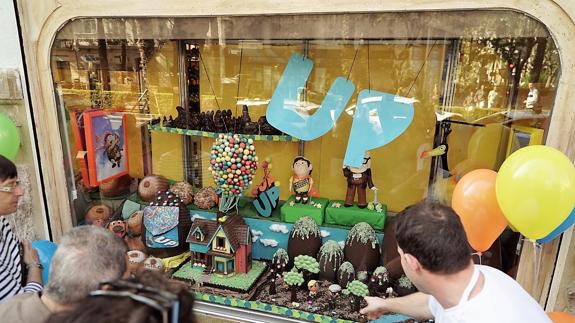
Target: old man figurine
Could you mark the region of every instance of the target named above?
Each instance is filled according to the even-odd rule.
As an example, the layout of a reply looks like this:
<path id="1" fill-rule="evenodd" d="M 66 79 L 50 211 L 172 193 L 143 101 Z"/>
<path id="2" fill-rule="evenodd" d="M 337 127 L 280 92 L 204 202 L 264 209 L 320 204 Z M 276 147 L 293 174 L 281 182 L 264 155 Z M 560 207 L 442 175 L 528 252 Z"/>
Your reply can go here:
<path id="1" fill-rule="evenodd" d="M 370 153 L 366 150 L 362 164 L 359 168 L 350 166 L 345 166 L 343 169 L 343 173 L 347 180 L 347 191 L 344 206 L 349 207 L 353 205 L 356 192 L 358 197 L 357 206 L 364 209 L 367 205 L 366 196 L 366 188 L 368 187 L 373 190 L 377 189 L 372 181 L 371 166 L 371 158 Z"/>

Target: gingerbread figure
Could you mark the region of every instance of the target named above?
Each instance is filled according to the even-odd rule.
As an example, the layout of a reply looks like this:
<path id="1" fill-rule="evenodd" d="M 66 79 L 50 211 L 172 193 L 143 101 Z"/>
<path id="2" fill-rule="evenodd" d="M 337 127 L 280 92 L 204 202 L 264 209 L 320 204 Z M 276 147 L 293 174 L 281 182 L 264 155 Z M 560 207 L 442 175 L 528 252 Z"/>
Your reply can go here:
<path id="1" fill-rule="evenodd" d="M 311 162 L 307 159 L 302 156 L 299 156 L 294 159 L 293 165 L 293 169 L 294 175 L 290 179 L 290 186 L 289 184 L 290 192 L 295 192 L 295 202 L 298 203 L 307 204 L 309 200 L 309 194 L 312 189 L 313 185 L 313 179 L 311 178 L 312 166 Z"/>

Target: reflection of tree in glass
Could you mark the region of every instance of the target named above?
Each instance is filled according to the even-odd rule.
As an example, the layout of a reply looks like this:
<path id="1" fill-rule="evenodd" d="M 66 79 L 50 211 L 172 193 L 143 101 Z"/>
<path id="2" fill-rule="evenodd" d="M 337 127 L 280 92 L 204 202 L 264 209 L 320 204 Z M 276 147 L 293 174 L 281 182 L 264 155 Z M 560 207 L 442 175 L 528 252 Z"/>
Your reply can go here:
<path id="1" fill-rule="evenodd" d="M 503 93 L 500 93 L 503 99 L 507 95 L 507 105 L 516 106 L 520 87 L 526 87 L 528 82 L 539 83 L 545 83 L 545 87 L 549 87 L 555 84 L 559 67 L 559 61 L 556 48 L 544 26 L 533 19 L 526 16 L 514 16 L 498 17 L 490 23 L 484 23 L 482 28 L 476 28 L 465 31 L 466 35 L 461 47 L 462 63 L 457 76 L 459 85 L 463 87 L 462 100 L 469 91 L 476 91 L 482 84 L 490 88 L 494 85 L 501 87 Z M 500 26 L 495 29 L 491 26 Z"/>

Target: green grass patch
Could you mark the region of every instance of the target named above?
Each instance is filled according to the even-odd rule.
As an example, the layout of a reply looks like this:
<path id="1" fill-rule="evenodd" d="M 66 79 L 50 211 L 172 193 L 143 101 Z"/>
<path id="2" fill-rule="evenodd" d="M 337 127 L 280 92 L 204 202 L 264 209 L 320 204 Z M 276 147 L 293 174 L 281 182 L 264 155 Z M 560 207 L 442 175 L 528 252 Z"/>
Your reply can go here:
<path id="1" fill-rule="evenodd" d="M 209 280 L 205 283 L 231 288 L 247 291 L 266 269 L 266 263 L 258 261 L 253 261 L 251 270 L 247 274 L 235 273 L 226 275 L 214 273 L 209 275 Z M 188 262 L 172 275 L 174 277 L 180 279 L 199 281 L 203 275 L 203 268 L 197 267 L 192 267 L 190 263 Z"/>

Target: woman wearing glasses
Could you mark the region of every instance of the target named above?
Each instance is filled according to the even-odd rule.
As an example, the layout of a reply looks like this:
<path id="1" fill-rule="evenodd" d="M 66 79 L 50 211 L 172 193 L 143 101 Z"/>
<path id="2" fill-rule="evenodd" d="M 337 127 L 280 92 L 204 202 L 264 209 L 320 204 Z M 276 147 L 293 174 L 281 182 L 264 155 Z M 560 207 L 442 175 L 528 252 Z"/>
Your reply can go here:
<path id="1" fill-rule="evenodd" d="M 17 170 L 15 164 L 0 154 L 0 302 L 22 292 L 36 292 L 42 290 L 42 281 L 41 277 L 42 269 L 39 263 L 37 253 L 32 247 L 29 241 L 24 241 L 22 245 L 23 249 L 21 251 L 19 242 L 15 236 L 5 216 L 9 215 L 16 212 L 19 199 L 23 194 L 23 190 L 19 185 L 17 177 Z M 28 270 L 27 284 L 22 288 L 21 257 Z"/>

